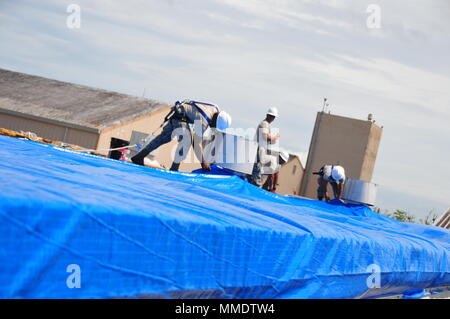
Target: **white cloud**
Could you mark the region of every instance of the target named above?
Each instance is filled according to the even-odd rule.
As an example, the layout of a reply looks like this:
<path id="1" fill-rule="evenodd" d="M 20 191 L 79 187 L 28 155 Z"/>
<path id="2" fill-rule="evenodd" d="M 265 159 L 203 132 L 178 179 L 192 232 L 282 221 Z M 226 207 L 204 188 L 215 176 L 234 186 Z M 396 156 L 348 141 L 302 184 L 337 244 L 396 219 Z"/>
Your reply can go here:
<path id="1" fill-rule="evenodd" d="M 271 23 L 280 23 L 292 28 L 296 28 L 324 34 L 329 34 L 329 32 L 320 27 L 323 26 L 337 28 L 351 28 L 352 26 L 348 21 L 336 19 L 330 16 L 323 16 L 315 14 L 311 14 L 307 12 L 305 4 L 300 1 L 278 0 L 248 0 L 244 1 L 234 0 L 220 0 L 219 3 L 225 3 L 232 7 L 263 19 L 271 20 Z M 341 8 L 334 2 L 330 2 L 329 6 L 336 8 Z M 310 23 L 316 23 L 312 28 Z"/>
<path id="2" fill-rule="evenodd" d="M 302 69 L 320 76 L 329 80 L 339 82 L 363 90 L 369 94 L 379 95 L 392 100 L 407 104 L 419 105 L 431 111 L 443 113 L 444 116 L 450 114 L 450 98 L 449 91 L 450 85 L 450 77 L 438 74 L 410 66 L 394 61 L 381 58 L 374 58 L 364 59 L 342 55 L 335 55 L 328 58 L 321 62 L 313 61 L 295 57 L 294 64 Z"/>

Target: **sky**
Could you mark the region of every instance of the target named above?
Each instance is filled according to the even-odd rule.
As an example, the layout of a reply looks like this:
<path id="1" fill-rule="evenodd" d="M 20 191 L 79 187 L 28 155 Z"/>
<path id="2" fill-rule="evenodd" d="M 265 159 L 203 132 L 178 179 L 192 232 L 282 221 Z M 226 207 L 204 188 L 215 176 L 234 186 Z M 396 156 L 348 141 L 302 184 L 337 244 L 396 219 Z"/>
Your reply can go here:
<path id="1" fill-rule="evenodd" d="M 12 1 L 0 0 L 0 67 L 16 71 L 172 103 L 178 100 L 191 99 L 216 103 L 233 115 L 233 127 L 257 127 L 269 106 L 276 106 L 281 114 L 276 122 L 281 134 L 280 146 L 306 157 L 316 115 L 322 108 L 324 97 L 328 98 L 330 113 L 362 119 L 372 112 L 377 124 L 384 127 L 373 180 L 378 186 L 377 206 L 388 211 L 403 209 L 422 219 L 431 211 L 439 216 L 450 207 L 450 18 L 450 2 L 446 0 L 368 0 L 188 0 L 132 0 L 124 1 L 88 0 L 70 0 Z M 70 4 L 77 4 L 80 9 L 80 28 L 69 28 L 67 22 L 73 11 L 67 11 Z"/>

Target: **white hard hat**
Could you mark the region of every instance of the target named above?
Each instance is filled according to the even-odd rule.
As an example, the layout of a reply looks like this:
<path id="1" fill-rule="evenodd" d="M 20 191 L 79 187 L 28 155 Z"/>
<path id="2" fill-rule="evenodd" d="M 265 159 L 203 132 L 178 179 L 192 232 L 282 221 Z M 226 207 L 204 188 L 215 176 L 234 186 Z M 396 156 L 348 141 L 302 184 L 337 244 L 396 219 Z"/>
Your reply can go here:
<path id="1" fill-rule="evenodd" d="M 331 175 L 334 180 L 337 181 L 344 179 L 345 179 L 345 171 L 343 167 L 341 166 L 333 166 L 333 169 Z"/>
<path id="2" fill-rule="evenodd" d="M 230 127 L 232 122 L 232 118 L 231 117 L 227 112 L 223 111 L 222 111 L 218 113 L 216 128 L 219 130 L 224 130 Z"/>
<path id="3" fill-rule="evenodd" d="M 267 112 L 268 115 L 271 115 L 275 117 L 278 117 L 278 109 L 275 107 L 270 107 Z"/>
<path id="4" fill-rule="evenodd" d="M 289 153 L 285 151 L 281 151 L 279 154 L 281 158 L 282 158 L 284 162 L 287 162 L 289 159 Z"/>

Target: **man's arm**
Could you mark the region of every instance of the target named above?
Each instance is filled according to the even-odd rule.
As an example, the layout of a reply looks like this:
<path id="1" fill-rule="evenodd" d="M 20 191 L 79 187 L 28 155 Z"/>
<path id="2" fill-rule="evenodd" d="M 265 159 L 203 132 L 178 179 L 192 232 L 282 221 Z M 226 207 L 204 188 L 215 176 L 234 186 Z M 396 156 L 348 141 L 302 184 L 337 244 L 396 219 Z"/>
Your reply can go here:
<path id="1" fill-rule="evenodd" d="M 325 201 L 329 201 L 330 199 L 328 195 L 328 180 L 327 182 L 324 178 L 323 180 L 323 185 L 324 195 Z"/>
<path id="2" fill-rule="evenodd" d="M 270 129 L 270 127 L 268 123 L 263 121 L 260 127 L 258 127 L 260 136 L 262 139 L 270 144 L 275 144 L 280 137 L 278 133 L 276 136 L 273 136 L 269 135 Z"/>
<path id="3" fill-rule="evenodd" d="M 280 135 L 278 134 L 275 136 L 271 136 L 266 133 L 263 133 L 262 135 L 264 140 L 265 140 L 271 144 L 275 144 L 280 137 Z"/>

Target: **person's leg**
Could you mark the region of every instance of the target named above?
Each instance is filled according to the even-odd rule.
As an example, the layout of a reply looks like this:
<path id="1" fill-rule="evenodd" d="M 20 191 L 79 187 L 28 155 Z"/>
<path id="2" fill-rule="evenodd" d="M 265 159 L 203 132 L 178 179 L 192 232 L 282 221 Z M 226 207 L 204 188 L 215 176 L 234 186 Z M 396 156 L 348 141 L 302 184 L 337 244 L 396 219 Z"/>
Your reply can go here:
<path id="1" fill-rule="evenodd" d="M 181 122 L 179 128 L 180 130 L 176 132 L 177 136 L 178 143 L 177 148 L 175 152 L 175 157 L 170 170 L 174 171 L 178 171 L 180 164 L 187 156 L 190 148 L 192 144 L 192 135 L 187 123 Z"/>
<path id="2" fill-rule="evenodd" d="M 332 182 L 331 184 L 333 189 L 334 194 L 334 198 L 338 198 L 338 194 L 339 190 L 338 184 L 336 182 Z"/>
<path id="3" fill-rule="evenodd" d="M 172 122 L 174 120 L 170 120 L 163 128 L 163 130 L 160 134 L 150 141 L 147 145 L 131 158 L 132 162 L 139 165 L 144 165 L 144 158 L 151 152 L 156 149 L 160 146 L 166 144 L 172 140 L 172 133 L 175 128 Z"/>
<path id="4" fill-rule="evenodd" d="M 262 185 L 262 184 L 261 166 L 259 162 L 256 162 L 254 165 L 252 173 L 252 184 L 254 184 L 256 186 L 261 187 Z"/>
<path id="5" fill-rule="evenodd" d="M 261 186 L 259 187 L 262 187 L 262 185 L 266 184 L 267 181 L 270 175 L 266 174 L 261 174 L 260 183 Z"/>
<path id="6" fill-rule="evenodd" d="M 272 189 L 272 175 L 268 175 L 266 180 L 263 184 L 262 188 L 268 191 L 271 191 Z"/>
<path id="7" fill-rule="evenodd" d="M 317 191 L 317 197 L 319 201 L 322 201 L 324 197 L 325 192 L 324 185 L 322 177 L 319 177 L 317 180 L 318 186 L 319 184 Z"/>
<path id="8" fill-rule="evenodd" d="M 258 187 L 261 187 L 262 185 L 261 166 L 259 154 L 259 150 L 257 151 L 256 160 L 254 164 L 251 177 L 249 180 L 250 183 Z"/>
<path id="9" fill-rule="evenodd" d="M 278 183 L 279 172 L 275 172 L 273 175 L 272 186 L 272 190 L 276 191 L 275 190 L 277 189 Z"/>

